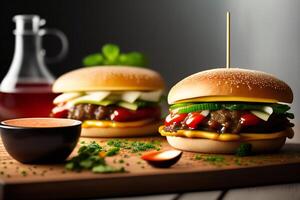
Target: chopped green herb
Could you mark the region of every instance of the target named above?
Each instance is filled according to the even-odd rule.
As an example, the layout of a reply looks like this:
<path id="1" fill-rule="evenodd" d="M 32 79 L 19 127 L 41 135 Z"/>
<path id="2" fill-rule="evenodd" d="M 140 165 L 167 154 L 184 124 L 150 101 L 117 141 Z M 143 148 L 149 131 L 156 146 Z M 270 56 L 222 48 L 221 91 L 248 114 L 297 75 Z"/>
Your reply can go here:
<path id="1" fill-rule="evenodd" d="M 22 170 L 21 173 L 22 176 L 27 176 L 27 172 L 24 170 Z"/>
<path id="2" fill-rule="evenodd" d="M 108 173 L 121 172 L 125 172 L 125 169 L 123 167 L 119 168 L 111 167 L 113 166 L 103 165 L 98 165 L 94 167 L 93 166 L 92 171 L 95 173 Z"/>
<path id="3" fill-rule="evenodd" d="M 122 149 L 126 149 L 131 150 L 132 153 L 136 153 L 138 152 L 150 150 L 152 149 L 159 150 L 161 145 L 160 141 L 157 141 L 153 140 L 149 142 L 133 141 L 124 140 L 118 139 L 112 139 L 107 142 L 107 145 L 117 147 Z"/>
<path id="4" fill-rule="evenodd" d="M 236 156 L 241 156 L 239 157 L 248 156 L 252 154 L 252 145 L 249 143 L 244 143 L 240 144 L 240 145 L 236 151 Z"/>
<path id="5" fill-rule="evenodd" d="M 201 160 L 202 158 L 202 156 L 198 154 L 195 155 L 195 160 Z"/>
<path id="6" fill-rule="evenodd" d="M 114 147 L 110 148 L 106 153 L 106 156 L 113 156 L 119 153 L 120 149 L 119 147 Z"/>
<path id="7" fill-rule="evenodd" d="M 219 163 L 224 161 L 224 157 L 219 155 L 208 155 L 210 156 L 206 156 L 204 159 L 204 161 L 206 161 L 212 163 Z"/>
<path id="8" fill-rule="evenodd" d="M 69 160 L 65 166 L 66 170 L 79 171 L 86 169 L 87 170 L 91 170 L 96 173 L 122 172 L 121 171 L 123 170 L 117 169 L 115 168 L 107 165 L 105 161 L 105 157 L 103 157 L 99 156 L 99 153 L 104 149 L 94 141 L 87 144 L 89 145 L 84 145 L 79 148 L 77 156 L 74 157 Z M 109 150 L 106 154 L 110 154 L 108 155 L 111 156 L 115 154 L 120 150 L 114 147 Z"/>
<path id="9" fill-rule="evenodd" d="M 241 161 L 242 160 L 238 158 L 236 159 L 235 160 L 235 164 L 238 165 L 242 165 Z"/>
<path id="10" fill-rule="evenodd" d="M 124 163 L 124 161 L 125 160 L 121 159 L 120 158 L 119 163 Z"/>
<path id="11" fill-rule="evenodd" d="M 155 145 L 151 143 L 148 143 L 136 141 L 134 142 L 132 142 L 131 145 L 132 152 L 133 152 L 136 153 L 134 152 L 145 151 L 151 149 L 155 149 Z"/>

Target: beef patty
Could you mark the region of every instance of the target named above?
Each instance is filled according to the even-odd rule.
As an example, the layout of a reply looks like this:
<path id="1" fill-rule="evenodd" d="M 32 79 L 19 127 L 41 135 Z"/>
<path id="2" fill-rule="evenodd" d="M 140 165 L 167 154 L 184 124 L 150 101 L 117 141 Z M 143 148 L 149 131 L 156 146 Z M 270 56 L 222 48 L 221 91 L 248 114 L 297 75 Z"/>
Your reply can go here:
<path id="1" fill-rule="evenodd" d="M 248 111 L 228 110 L 222 109 L 224 110 L 211 111 L 209 115 L 205 119 L 205 120 L 200 123 L 196 129 L 197 130 L 202 130 L 221 133 L 230 133 L 237 134 L 242 132 L 245 133 L 269 133 L 283 130 L 294 125 L 285 117 L 287 116 L 282 115 L 272 114 L 268 121 L 261 120 L 261 122 L 254 126 L 243 126 L 241 122 L 241 115 Z M 180 129 L 189 129 L 184 122 L 178 124 L 174 124 L 165 127 L 165 131 L 171 132 L 176 131 Z"/>

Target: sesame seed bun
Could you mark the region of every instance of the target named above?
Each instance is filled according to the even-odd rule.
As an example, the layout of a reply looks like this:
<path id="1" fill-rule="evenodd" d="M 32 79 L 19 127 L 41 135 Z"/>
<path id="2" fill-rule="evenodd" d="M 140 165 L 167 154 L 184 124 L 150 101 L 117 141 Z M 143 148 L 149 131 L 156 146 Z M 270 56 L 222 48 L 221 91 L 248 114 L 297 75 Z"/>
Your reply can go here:
<path id="1" fill-rule="evenodd" d="M 62 92 L 86 91 L 107 90 L 117 91 L 130 90 L 139 90 L 143 91 L 163 89 L 165 85 L 163 79 L 159 73 L 150 69 L 136 67 L 118 66 L 96 66 L 94 67 L 89 67 L 77 69 L 67 73 L 61 76 L 57 79 L 53 85 L 53 92 L 61 93 Z"/>
<path id="2" fill-rule="evenodd" d="M 175 85 L 170 91 L 168 97 L 168 103 L 173 104 L 182 101 L 202 97 L 219 97 L 219 99 L 230 97 L 230 101 L 243 101 L 242 99 L 246 99 L 247 102 L 249 98 L 261 99 L 261 102 L 266 102 L 266 99 L 271 101 L 275 100 L 279 102 L 292 103 L 293 99 L 293 93 L 290 87 L 283 81 L 270 74 L 259 71 L 235 68 L 225 69 L 227 68 L 217 68 L 219 69 L 206 70 L 187 77 Z M 260 100 L 256 101 L 260 103 Z"/>

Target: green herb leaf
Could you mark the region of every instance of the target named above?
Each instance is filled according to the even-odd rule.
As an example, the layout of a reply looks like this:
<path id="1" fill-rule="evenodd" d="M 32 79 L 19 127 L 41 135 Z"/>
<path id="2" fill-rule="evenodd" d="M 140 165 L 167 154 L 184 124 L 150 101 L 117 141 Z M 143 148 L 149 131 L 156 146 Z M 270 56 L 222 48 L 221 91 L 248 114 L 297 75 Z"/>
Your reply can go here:
<path id="1" fill-rule="evenodd" d="M 292 113 L 287 112 L 286 114 L 285 112 L 286 117 L 292 119 L 294 119 L 294 114 Z"/>
<path id="2" fill-rule="evenodd" d="M 131 53 L 127 53 L 125 59 L 125 64 L 131 66 L 140 66 L 145 67 L 147 64 L 147 60 L 145 56 L 141 53 L 137 52 L 129 52 Z"/>
<path id="3" fill-rule="evenodd" d="M 89 159 L 85 160 L 79 162 L 81 163 L 79 163 L 82 168 L 88 169 L 92 167 L 93 165 L 93 161 Z"/>
<path id="4" fill-rule="evenodd" d="M 108 169 L 109 167 L 106 163 L 104 158 L 99 156 L 99 152 L 102 151 L 102 147 L 94 141 L 86 145 L 84 145 L 79 148 L 77 156 L 74 157 L 69 160 L 65 166 L 66 169 L 71 170 L 75 170 L 80 171 L 84 169 L 88 169 L 88 170 L 92 169 L 97 166 L 107 166 Z M 109 152 L 110 155 L 116 154 L 119 150 L 116 148 L 112 148 Z"/>
<path id="5" fill-rule="evenodd" d="M 240 145 L 236 151 L 236 156 L 241 156 L 239 157 L 248 156 L 252 154 L 252 145 L 249 143 L 244 143 L 240 144 Z"/>
<path id="6" fill-rule="evenodd" d="M 96 165 L 98 166 L 94 166 L 92 169 L 93 172 L 96 173 L 108 173 L 121 172 L 125 172 L 124 168 L 116 168 L 111 166 L 105 165 Z"/>
<path id="7" fill-rule="evenodd" d="M 83 59 L 83 65 L 86 66 L 90 66 L 103 65 L 104 61 L 104 59 L 102 55 L 98 53 L 94 53 L 96 54 L 91 54 L 87 56 Z"/>
<path id="8" fill-rule="evenodd" d="M 215 163 L 216 162 L 223 162 L 224 161 L 224 157 L 223 156 L 215 155 L 211 155 L 206 157 L 205 156 L 204 161 Z"/>
<path id="9" fill-rule="evenodd" d="M 195 155 L 195 160 L 201 160 L 202 158 L 202 156 L 198 154 Z"/>
<path id="10" fill-rule="evenodd" d="M 133 66 L 137 67 L 138 66 L 143 67 L 148 66 L 148 60 L 145 55 L 139 52 L 135 52 L 123 53 L 120 52 L 120 48 L 117 45 L 113 44 L 105 44 L 102 48 L 102 54 L 100 53 L 91 54 L 87 56 L 83 59 L 83 64 L 86 66 L 107 65 L 120 65 Z"/>
<path id="11" fill-rule="evenodd" d="M 281 114 L 287 112 L 289 109 L 290 111 L 290 106 L 283 104 L 272 104 L 271 106 L 273 109 L 274 113 L 276 113 Z"/>
<path id="12" fill-rule="evenodd" d="M 120 149 L 119 147 L 112 147 L 114 148 L 110 148 L 106 153 L 106 156 L 113 156 L 119 153 Z"/>
<path id="13" fill-rule="evenodd" d="M 132 52 L 125 54 L 126 53 L 121 54 L 118 59 L 121 65 L 133 66 L 137 66 L 144 67 L 148 65 L 148 60 L 145 55 L 139 52 Z"/>
<path id="14" fill-rule="evenodd" d="M 105 57 L 109 61 L 113 61 L 110 63 L 114 64 L 118 57 L 120 52 L 120 50 L 118 46 L 114 44 L 107 44 L 102 47 L 102 52 Z M 107 64 L 109 64 L 108 62 Z"/>
<path id="15" fill-rule="evenodd" d="M 74 170 L 75 167 L 73 162 L 68 162 L 65 166 L 66 169 L 69 170 Z"/>

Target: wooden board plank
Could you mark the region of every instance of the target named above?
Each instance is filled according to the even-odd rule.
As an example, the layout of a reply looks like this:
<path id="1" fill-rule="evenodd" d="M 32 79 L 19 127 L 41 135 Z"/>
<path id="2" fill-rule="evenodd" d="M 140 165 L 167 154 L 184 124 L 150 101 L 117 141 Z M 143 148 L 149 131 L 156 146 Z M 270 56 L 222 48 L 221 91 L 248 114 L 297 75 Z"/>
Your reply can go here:
<path id="1" fill-rule="evenodd" d="M 0 193 L 4 199 L 12 199 L 26 197 L 45 198 L 45 197 L 54 199 L 65 198 L 78 198 L 107 197 L 164 193 L 180 192 L 202 190 L 216 190 L 236 187 L 240 187 L 269 184 L 284 183 L 300 181 L 299 170 L 300 172 L 300 145 L 291 144 L 287 144 L 283 150 L 276 154 L 260 155 L 240 158 L 228 155 L 224 156 L 224 162 L 210 162 L 203 160 L 195 160 L 195 153 L 185 152 L 179 162 L 171 168 L 167 169 L 161 169 L 153 168 L 140 159 L 140 155 L 135 153 L 131 153 L 126 150 L 122 150 L 120 154 L 107 159 L 108 163 L 115 166 L 124 166 L 129 173 L 107 174 L 95 174 L 86 171 L 78 173 L 66 171 L 63 165 L 24 165 L 12 159 L 5 151 L 0 144 L 0 182 L 1 186 Z M 171 148 L 163 138 L 158 137 L 156 138 L 145 138 L 131 139 L 129 140 L 147 141 L 155 139 L 160 141 L 162 145 L 161 149 L 169 149 Z M 87 142 L 94 140 L 103 146 L 107 143 L 105 139 L 80 139 Z M 122 159 L 125 163 L 118 163 Z"/>

